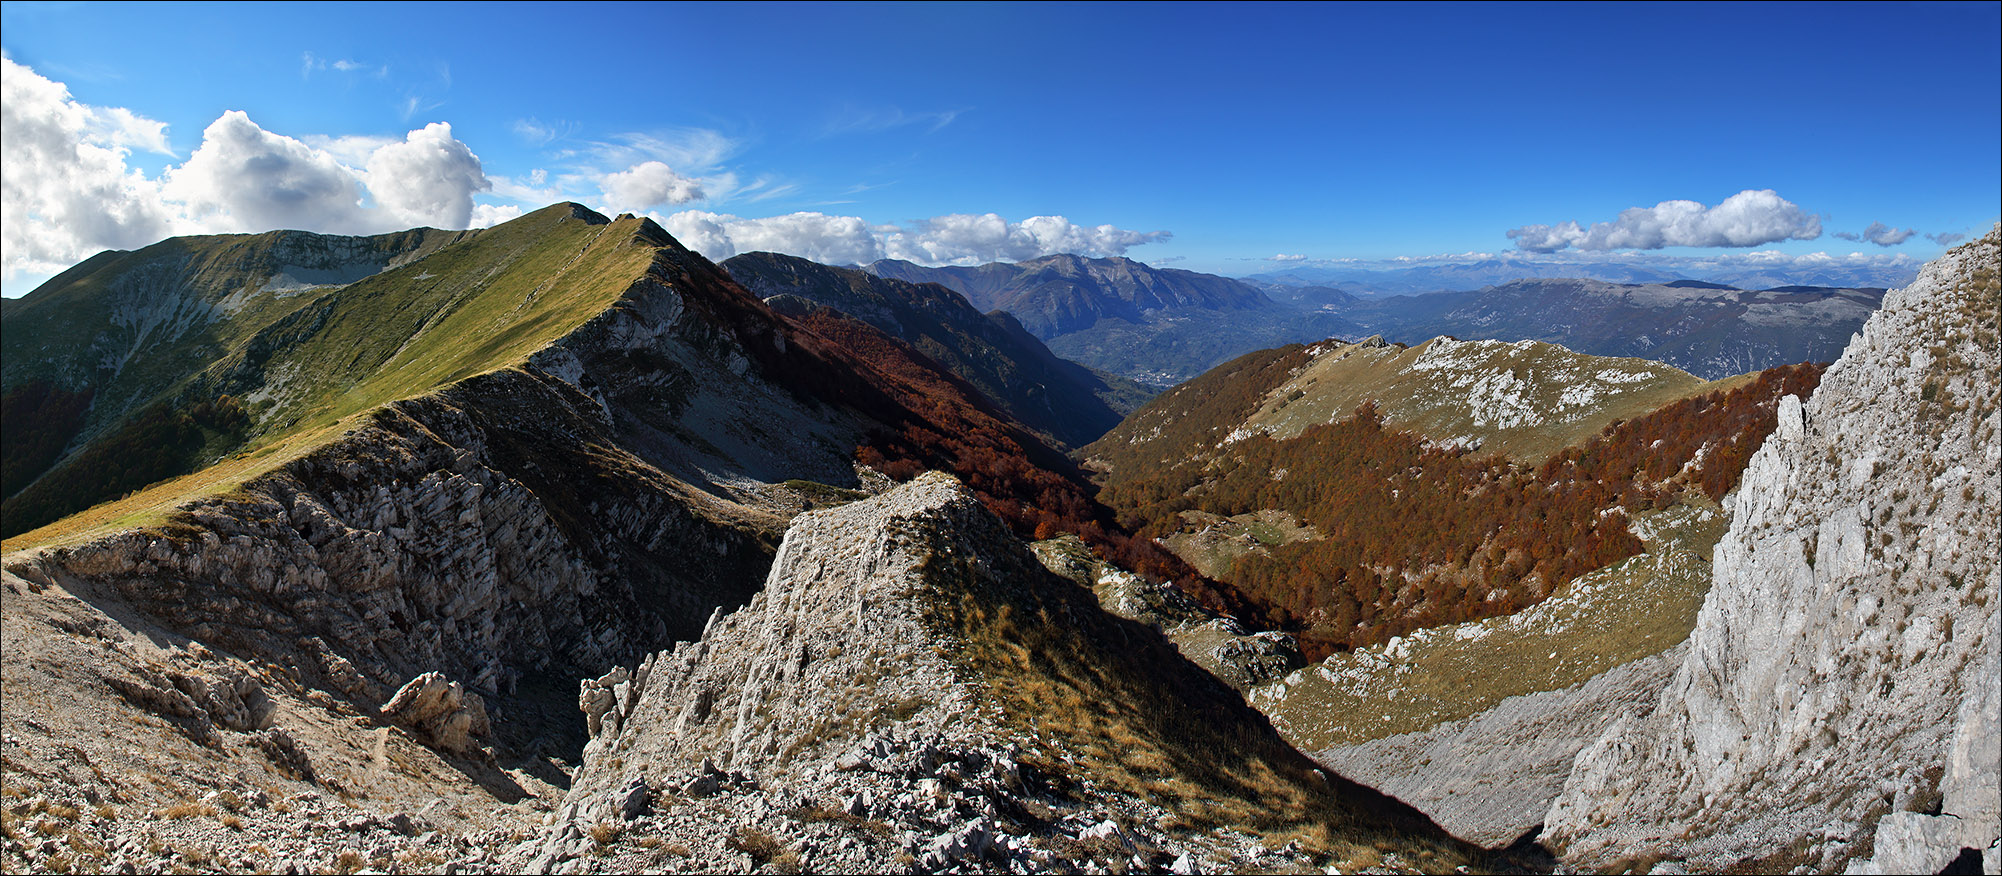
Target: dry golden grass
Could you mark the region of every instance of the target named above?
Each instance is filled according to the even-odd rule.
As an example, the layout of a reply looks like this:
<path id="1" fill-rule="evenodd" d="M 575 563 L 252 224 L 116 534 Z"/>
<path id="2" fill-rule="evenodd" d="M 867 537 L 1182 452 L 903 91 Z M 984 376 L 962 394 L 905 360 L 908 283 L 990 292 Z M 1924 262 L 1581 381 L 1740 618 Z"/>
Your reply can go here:
<path id="1" fill-rule="evenodd" d="M 866 818 L 843 811 L 833 809 L 817 804 L 790 810 L 787 814 L 796 820 L 811 823 L 838 823 L 857 831 L 865 831 L 887 836 L 893 829 L 887 823 Z"/>
<path id="2" fill-rule="evenodd" d="M 427 848 L 407 849 L 396 854 L 394 860 L 402 872 L 419 873 L 440 872 L 448 857 L 436 850 Z"/>
<path id="3" fill-rule="evenodd" d="M 164 818 L 179 820 L 197 817 L 213 817 L 219 813 L 215 806 L 196 801 L 185 801 L 165 808 L 161 812 Z"/>
<path id="4" fill-rule="evenodd" d="M 346 850 L 339 853 L 335 858 L 334 865 L 335 872 L 344 875 L 353 873 L 364 866 L 366 860 L 360 852 L 353 850 Z"/>
<path id="5" fill-rule="evenodd" d="M 1220 827 L 1298 839 L 1307 850 L 1322 857 L 1342 851 L 1345 843 L 1393 836 L 1401 845 L 1432 848 L 1450 866 L 1467 860 L 1467 850 L 1399 805 L 1364 789 L 1331 787 L 1309 760 L 1287 745 L 1234 691 L 1192 665 L 1151 629 L 1100 612 L 1085 590 L 1056 584 L 1009 594 L 960 559 L 932 559 L 926 578 L 934 582 L 928 620 L 963 646 L 948 656 L 986 681 L 1007 722 L 1025 738 L 1036 738 L 1079 755 L 1080 776 L 1109 789 L 1151 799 L 1200 828 Z M 1030 763 L 1040 774 L 1061 773 L 1058 765 Z"/>
<path id="6" fill-rule="evenodd" d="M 760 829 L 748 827 L 737 827 L 726 842 L 728 848 L 745 853 L 751 857 L 755 865 L 763 866 L 763 872 L 786 874 L 794 874 L 802 872 L 797 853 L 783 845 L 776 837 Z"/>

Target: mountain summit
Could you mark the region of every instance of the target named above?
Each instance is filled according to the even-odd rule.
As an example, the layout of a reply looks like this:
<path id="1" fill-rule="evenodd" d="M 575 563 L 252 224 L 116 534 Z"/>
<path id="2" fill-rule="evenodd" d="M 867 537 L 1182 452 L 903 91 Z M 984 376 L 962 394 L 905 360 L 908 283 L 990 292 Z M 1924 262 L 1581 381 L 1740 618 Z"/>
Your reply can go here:
<path id="1" fill-rule="evenodd" d="M 961 292 L 982 310 L 1004 310 L 1016 316 L 1031 332 L 1044 339 L 1088 329 L 1105 319 L 1144 323 L 1148 312 L 1181 308 L 1209 310 L 1249 310 L 1269 306 L 1271 301 L 1255 289 L 1227 278 L 1176 269 L 1159 269 L 1122 257 L 1095 259 L 1065 253 L 1010 264 L 992 263 L 976 267 L 924 267 L 902 260 L 881 260 L 864 267 L 872 274 L 915 282 L 935 282 Z"/>

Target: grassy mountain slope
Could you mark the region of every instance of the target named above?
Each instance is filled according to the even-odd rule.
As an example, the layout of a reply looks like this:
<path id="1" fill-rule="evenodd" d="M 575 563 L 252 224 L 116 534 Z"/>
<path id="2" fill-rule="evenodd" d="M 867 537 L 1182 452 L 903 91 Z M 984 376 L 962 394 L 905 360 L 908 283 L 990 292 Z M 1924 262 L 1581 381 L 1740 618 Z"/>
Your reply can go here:
<path id="1" fill-rule="evenodd" d="M 772 253 L 748 253 L 721 264 L 739 282 L 761 297 L 794 296 L 859 319 L 905 342 L 985 394 L 1019 422 L 1065 446 L 1080 446 L 1101 436 L 1150 393 L 1143 386 L 1116 376 L 1102 374 L 1058 358 L 1006 314 L 983 315 L 960 295 L 945 287 L 878 277 L 859 270 L 828 267 L 804 259 Z M 785 298 L 771 303 L 783 307 Z"/>
<path id="2" fill-rule="evenodd" d="M 639 219 L 616 224 L 560 204 L 446 245 L 416 260 L 347 285 L 289 297 L 271 289 L 251 294 L 236 313 L 200 284 L 193 294 L 154 296 L 138 336 L 160 332 L 177 340 L 163 349 L 136 341 L 127 347 L 130 362 L 95 392 L 109 422 L 84 434 L 88 441 L 6 501 L 6 533 L 13 535 L 160 479 L 186 474 L 238 451 L 290 457 L 300 441 L 311 445 L 342 419 L 389 401 L 420 395 L 469 376 L 518 362 L 602 311 L 643 273 L 653 254 L 630 243 Z M 89 332 L 94 309 L 115 325 L 130 319 L 130 303 L 117 297 L 129 272 L 100 283 L 92 270 L 70 284 L 46 286 L 49 303 L 29 312 L 47 317 L 56 337 Z M 162 434 L 158 419 L 201 404 L 228 398 L 243 404 L 244 414 L 233 430 L 204 428 L 206 440 L 168 458 L 128 461 Z M 9 341 L 8 360 L 35 360 L 32 343 L 43 340 L 24 326 Z M 72 362 L 37 362 L 42 373 L 73 373 L 82 369 Z M 127 414 L 117 418 L 105 400 L 122 393 Z M 263 469 L 253 464 L 238 476 L 251 476 Z"/>
<path id="3" fill-rule="evenodd" d="M 1375 401 L 1387 424 L 1443 442 L 1452 442 L 1535 465 L 1561 448 L 1584 441 L 1613 421 L 1632 418 L 1673 400 L 1717 388 L 1673 367 L 1642 359 L 1611 359 L 1574 353 L 1559 346 L 1536 342 L 1459 341 L 1437 338 L 1415 346 L 1333 343 L 1311 347 L 1312 363 L 1272 391 L 1238 428 L 1269 433 L 1279 439 L 1295 437 L 1308 426 L 1343 419 L 1366 401 Z"/>
<path id="4" fill-rule="evenodd" d="M 474 234 L 417 229 L 372 237 L 344 237 L 295 232 L 175 238 L 135 252 L 104 252 L 56 276 L 26 297 L 9 301 L 3 327 L 5 358 L 0 384 L 9 419 L 4 496 L 13 496 L 54 464 L 73 442 L 108 430 L 150 405 L 204 402 L 202 387 L 189 388 L 190 377 L 217 358 L 312 305 L 327 292 Z"/>
<path id="5" fill-rule="evenodd" d="M 1071 530 L 1130 565 L 1172 576 L 1187 573 L 1179 561 L 1145 543 L 1131 548 L 1074 464 L 937 364 L 865 323 L 826 312 L 793 321 L 774 312 L 716 267 L 641 218 L 610 221 L 575 205 L 557 205 L 437 249 L 407 263 L 316 297 L 196 367 L 163 372 L 168 387 L 148 409 L 169 413 L 132 422 L 84 443 L 5 506 L 14 534 L 88 507 L 90 512 L 8 542 L 9 548 L 71 537 L 100 525 L 154 522 L 194 496 L 225 492 L 305 456 L 384 403 L 427 396 L 482 373 L 518 373 L 539 384 L 567 382 L 597 405 L 613 430 L 609 439 L 550 436 L 557 441 L 612 440 L 639 465 L 746 507 L 797 510 L 798 496 L 775 485 L 794 478 L 853 487 L 856 457 L 901 479 L 931 467 L 957 472 L 1022 534 Z M 164 456 L 145 469 L 124 462 L 154 434 L 187 432 L 205 439 L 197 451 Z M 562 507 L 572 486 L 552 481 L 546 503 Z M 462 404 L 477 411 L 503 403 L 497 400 Z"/>

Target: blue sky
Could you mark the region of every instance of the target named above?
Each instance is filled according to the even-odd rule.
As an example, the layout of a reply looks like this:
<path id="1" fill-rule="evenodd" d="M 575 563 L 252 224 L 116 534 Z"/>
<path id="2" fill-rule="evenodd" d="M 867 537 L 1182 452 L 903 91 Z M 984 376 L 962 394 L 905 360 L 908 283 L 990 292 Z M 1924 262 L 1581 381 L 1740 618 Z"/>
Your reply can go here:
<path id="1" fill-rule="evenodd" d="M 879 255 L 967 263 L 1068 249 L 1235 275 L 1311 260 L 1508 252 L 1817 253 L 1926 260 L 1944 248 L 1926 235 L 1980 235 L 2002 214 L 2002 4 L 1585 5 L 880 5 L 195 4 L 113 5 L 6 3 L 0 10 L 0 44 L 6 52 L 6 295 L 20 295 L 61 266 L 104 248 L 133 248 L 170 233 L 261 230 L 274 225 L 353 233 L 419 224 L 486 223 L 560 199 L 651 214 L 708 255 L 775 247 L 834 262 Z"/>

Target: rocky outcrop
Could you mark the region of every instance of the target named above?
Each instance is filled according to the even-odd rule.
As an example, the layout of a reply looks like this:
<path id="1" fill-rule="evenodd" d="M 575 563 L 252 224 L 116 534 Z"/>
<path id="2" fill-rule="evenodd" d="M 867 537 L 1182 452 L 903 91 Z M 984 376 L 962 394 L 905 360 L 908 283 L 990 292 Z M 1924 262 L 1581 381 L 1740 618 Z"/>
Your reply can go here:
<path id="1" fill-rule="evenodd" d="M 437 672 L 428 672 L 408 682 L 382 708 L 383 717 L 414 729 L 431 745 L 450 752 L 463 753 L 471 749 L 476 738 L 486 736 L 491 730 L 483 699 Z"/>
<path id="2" fill-rule="evenodd" d="M 583 684 L 579 702 L 595 732 L 566 804 L 542 841 L 519 850 L 525 867 L 596 871 L 649 866 L 646 849 L 683 848 L 682 868 L 734 870 L 764 865 L 819 871 L 1047 871 L 1179 867 L 1177 872 L 1304 864 L 1300 846 L 1267 852 L 1248 835 L 1204 817 L 1205 791 L 1179 802 L 1109 770 L 1107 758 L 1160 758 L 1156 782 L 1202 778 L 1182 771 L 1257 761 L 1268 783 L 1242 802 L 1280 825 L 1306 811 L 1344 837 L 1370 837 L 1391 853 L 1377 862 L 1415 864 L 1415 854 L 1457 856 L 1432 828 L 1372 794 L 1333 790 L 1226 689 L 1179 658 L 1146 628 L 1099 613 L 1082 590 L 1051 574 L 957 480 L 934 472 L 876 498 L 798 517 L 789 529 L 764 590 L 744 609 L 712 619 L 703 637 Z M 1093 667 L 1109 675 L 1143 672 L 1137 660 L 1175 681 L 1144 707 L 1154 717 L 1199 709 L 1205 726 L 1236 739 L 1236 745 L 1186 751 L 1148 727 L 1130 728 L 1117 756 L 1088 753 L 1079 739 L 1103 739 L 1084 712 L 1019 711 L 1019 697 L 1048 693 L 1058 702 L 1089 703 L 1092 715 L 1118 715 L 1133 708 L 1063 667 Z M 1320 855 L 1363 852 L 1339 842 Z"/>
<path id="3" fill-rule="evenodd" d="M 1188 659 L 1239 691 L 1246 691 L 1300 668 L 1306 663 L 1295 637 L 1278 631 L 1250 631 L 1234 619 L 1205 608 L 1172 584 L 1150 584 L 1140 577 L 1107 564 L 1095 563 L 1083 583 L 1092 587 L 1102 607 L 1112 614 L 1142 623 L 1162 633 Z M 1039 545 L 1037 553 L 1050 566 L 1052 555 Z"/>
<path id="4" fill-rule="evenodd" d="M 81 592 L 105 585 L 197 641 L 289 667 L 298 683 L 336 693 L 372 711 L 413 678 L 437 671 L 488 697 L 512 693 L 523 677 L 548 672 L 581 676 L 636 658 L 657 643 L 694 635 L 711 609 L 746 601 L 770 555 L 754 526 L 732 519 L 727 505 L 700 497 L 634 457 L 607 450 L 536 457 L 530 441 L 614 446 L 583 395 L 559 381 L 527 372 L 498 372 L 429 398 L 399 403 L 374 413 L 367 425 L 232 494 L 199 501 L 163 529 L 126 531 L 78 545 L 9 556 L 8 570 L 26 579 L 63 584 Z M 446 730 L 447 748 L 460 747 L 459 733 Z M 579 484 L 597 487 L 592 496 L 578 495 Z"/>
<path id="5" fill-rule="evenodd" d="M 1715 555 L 1713 583 L 1683 658 L 1650 714 L 1624 716 L 1582 753 L 1547 819 L 1547 841 L 1568 866 L 1596 868 L 1665 858 L 1707 870 L 1747 861 L 1761 869 L 1932 868 L 1969 850 L 1978 857 L 2002 832 L 1995 814 L 1995 679 L 1998 613 L 1998 463 L 1997 273 L 2002 231 L 1955 250 L 1926 268 L 1912 286 L 1891 293 L 1806 404 L 1783 405 L 1779 430 L 1755 456 L 1732 503 L 1733 523 Z"/>

